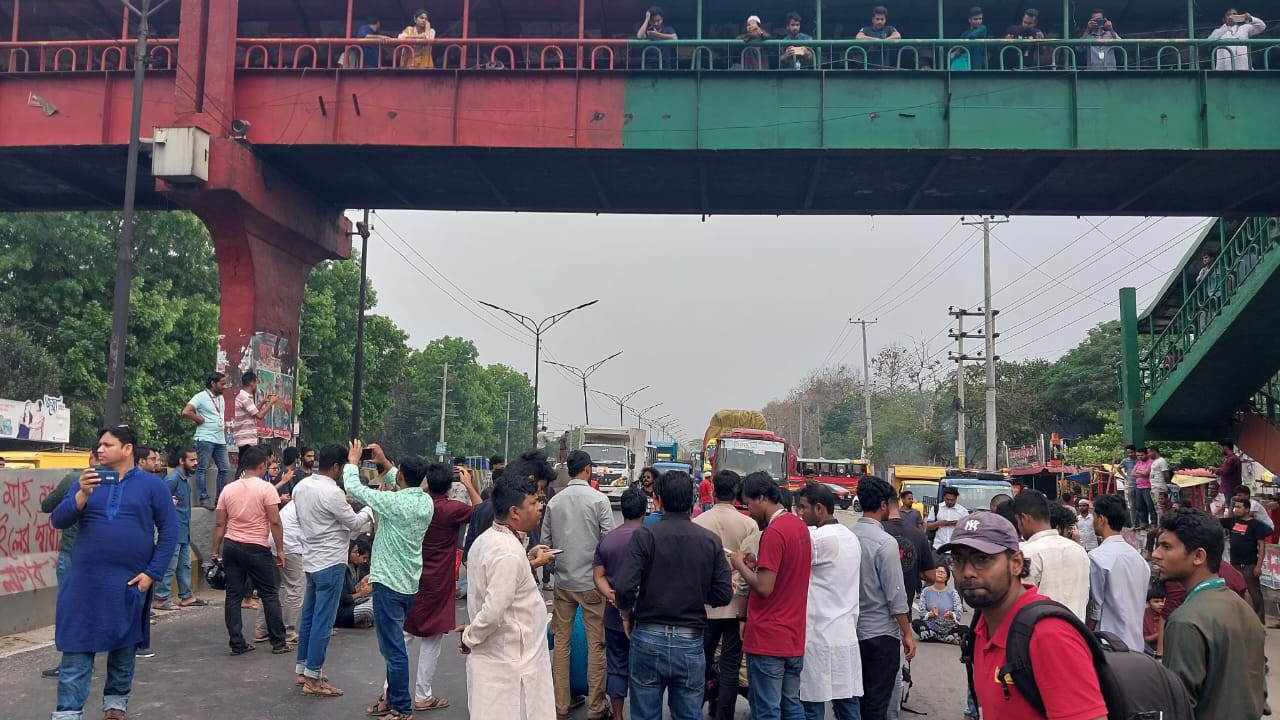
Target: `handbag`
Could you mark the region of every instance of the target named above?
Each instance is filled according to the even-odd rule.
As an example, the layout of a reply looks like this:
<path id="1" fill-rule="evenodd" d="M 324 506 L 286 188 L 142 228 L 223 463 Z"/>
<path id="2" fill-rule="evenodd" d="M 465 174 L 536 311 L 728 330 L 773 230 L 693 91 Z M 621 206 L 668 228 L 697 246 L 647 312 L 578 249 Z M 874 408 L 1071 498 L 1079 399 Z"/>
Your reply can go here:
<path id="1" fill-rule="evenodd" d="M 225 590 L 227 586 L 225 570 L 221 561 L 217 560 L 204 563 L 204 574 L 206 582 L 211 588 L 218 590 Z"/>

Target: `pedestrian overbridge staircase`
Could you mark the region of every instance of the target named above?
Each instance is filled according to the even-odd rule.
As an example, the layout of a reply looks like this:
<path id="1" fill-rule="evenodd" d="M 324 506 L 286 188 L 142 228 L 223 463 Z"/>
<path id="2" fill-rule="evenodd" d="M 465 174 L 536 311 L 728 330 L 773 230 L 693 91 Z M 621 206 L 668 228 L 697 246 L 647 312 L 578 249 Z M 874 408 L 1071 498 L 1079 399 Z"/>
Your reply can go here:
<path id="1" fill-rule="evenodd" d="M 1208 440 L 1236 436 L 1242 449 L 1274 472 L 1280 470 L 1280 383 L 1280 272 L 1280 217 L 1218 219 L 1203 232 L 1147 311 L 1137 316 L 1134 289 L 1121 290 L 1123 358 L 1121 376 L 1126 438 L 1135 444 L 1151 440 Z"/>

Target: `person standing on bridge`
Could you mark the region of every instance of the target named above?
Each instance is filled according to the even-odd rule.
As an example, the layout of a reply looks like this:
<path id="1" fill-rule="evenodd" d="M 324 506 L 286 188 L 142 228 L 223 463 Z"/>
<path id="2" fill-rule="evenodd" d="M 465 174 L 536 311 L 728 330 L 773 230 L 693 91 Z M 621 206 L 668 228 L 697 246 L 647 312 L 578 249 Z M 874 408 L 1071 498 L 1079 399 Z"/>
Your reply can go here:
<path id="1" fill-rule="evenodd" d="M 103 693 L 104 720 L 123 720 L 126 716 L 138 647 L 149 646 L 149 603 L 152 584 L 162 580 L 176 545 L 178 522 L 171 497 L 162 480 L 135 467 L 132 452 L 137 442 L 134 430 L 125 425 L 103 429 L 99 434 L 97 449 L 99 466 L 84 469 L 51 515 L 51 524 L 58 530 L 78 526 L 78 538 L 72 550 L 73 562 L 58 589 L 55 626 L 55 646 L 63 653 L 58 673 L 57 702 L 51 720 L 80 720 L 90 689 L 96 653 L 107 653 L 107 675 Z"/>
<path id="2" fill-rule="evenodd" d="M 552 556 L 548 547 L 541 545 L 526 552 L 527 534 L 541 523 L 543 510 L 532 476 L 541 472 L 539 464 L 522 459 L 516 461 L 492 487 L 491 498 L 495 518 L 490 530 L 479 536 L 470 551 L 469 562 L 468 623 L 455 628 L 461 633 L 460 650 L 466 657 L 467 705 L 471 717 L 486 720 L 554 720 L 556 700 L 546 637 L 548 620 L 545 603 L 530 568 L 546 565 Z"/>
<path id="3" fill-rule="evenodd" d="M 201 505 L 212 510 L 209 490 L 206 483 L 206 469 L 211 459 L 217 468 L 217 478 L 213 498 L 217 498 L 225 484 L 229 473 L 229 462 L 226 444 L 225 398 L 226 376 L 220 372 L 213 372 L 206 377 L 204 389 L 191 398 L 182 411 L 181 416 L 197 423 L 192 439 L 196 448 L 198 460 L 194 480 Z"/>
<path id="4" fill-rule="evenodd" d="M 1089 54 L 1087 67 L 1091 70 L 1115 70 L 1117 66 L 1114 47 L 1109 44 L 1122 39 L 1115 30 L 1112 22 L 1102 10 L 1093 10 L 1085 28 L 1081 35 L 1082 39 L 1093 40 L 1100 44 L 1092 45 L 1087 48 Z"/>
<path id="5" fill-rule="evenodd" d="M 679 39 L 676 30 L 671 26 L 665 24 L 663 9 L 656 5 L 650 7 L 646 12 L 644 20 L 638 29 L 636 35 L 637 40 L 664 41 L 671 41 Z M 656 53 L 646 50 L 642 51 L 642 58 L 641 65 L 643 69 L 674 69 L 674 54 L 670 47 L 662 47 L 657 49 Z"/>
<path id="6" fill-rule="evenodd" d="M 1033 40 L 1045 40 L 1045 35 L 1038 25 L 1039 14 L 1036 8 L 1027 8 L 1024 12 L 1021 23 L 1007 27 L 1005 39 Z M 1022 69 L 1036 69 L 1040 66 L 1041 48 L 1038 44 L 1029 44 L 1021 50 Z M 1004 57 L 1000 57 L 1001 63 Z"/>
<path id="7" fill-rule="evenodd" d="M 399 35 L 399 39 L 434 40 L 436 36 L 436 30 L 430 25 L 428 11 L 420 8 L 414 13 L 413 23 L 405 28 Z M 424 43 L 413 48 L 412 54 L 403 67 L 411 68 L 430 69 L 435 67 L 430 43 Z"/>
<path id="8" fill-rule="evenodd" d="M 883 6 L 877 6 L 872 9 L 871 24 L 860 29 L 856 35 L 857 40 L 899 40 L 903 37 L 897 28 L 887 23 L 888 9 Z M 882 48 L 871 53 L 867 53 L 870 57 L 870 63 L 880 70 L 888 67 L 889 57 L 886 50 Z"/>
<path id="9" fill-rule="evenodd" d="M 567 470 L 572 479 L 566 487 L 547 501 L 542 526 L 541 542 L 560 552 L 554 562 L 554 591 L 552 629 L 554 636 L 553 669 L 557 715 L 568 716 L 572 700 L 569 677 L 571 636 L 575 613 L 580 607 L 587 637 L 589 694 L 587 715 L 593 720 L 605 717 L 611 712 L 605 691 L 604 600 L 595 588 L 592 569 L 594 554 L 601 538 L 615 527 L 609 500 L 587 483 L 592 475 L 592 459 L 586 451 L 574 450 L 566 459 Z"/>
<path id="10" fill-rule="evenodd" d="M 371 16 L 367 19 L 366 23 L 358 27 L 355 34 L 356 39 L 379 39 L 386 40 L 392 38 L 382 32 L 382 26 L 381 19 L 375 16 Z M 381 67 L 381 44 L 367 44 L 362 46 L 362 67 L 366 69 L 372 69 Z"/>
<path id="11" fill-rule="evenodd" d="M 1216 29 L 1208 36 L 1208 40 L 1247 40 L 1265 31 L 1266 26 L 1262 19 L 1247 13 L 1241 13 L 1235 8 L 1228 8 L 1223 17 L 1223 25 Z M 1248 46 L 1244 45 L 1214 46 L 1214 68 L 1218 70 L 1250 70 L 1250 54 Z"/>
<path id="12" fill-rule="evenodd" d="M 422 572 L 422 542 L 434 514 L 434 501 L 421 487 L 427 471 L 427 463 L 420 457 L 410 457 L 401 461 L 396 477 L 403 487 L 394 491 L 376 490 L 365 485 L 360 479 L 359 470 L 363 446 L 359 440 L 352 440 L 349 446 L 346 464 L 343 469 L 343 487 L 348 495 L 372 508 L 378 521 L 368 579 L 373 589 L 372 598 L 379 648 L 386 664 L 387 690 L 368 711 L 372 715 L 382 715 L 394 719 L 413 716 L 413 706 L 409 685 L 409 666 L 403 630 L 406 615 L 415 598 Z"/>

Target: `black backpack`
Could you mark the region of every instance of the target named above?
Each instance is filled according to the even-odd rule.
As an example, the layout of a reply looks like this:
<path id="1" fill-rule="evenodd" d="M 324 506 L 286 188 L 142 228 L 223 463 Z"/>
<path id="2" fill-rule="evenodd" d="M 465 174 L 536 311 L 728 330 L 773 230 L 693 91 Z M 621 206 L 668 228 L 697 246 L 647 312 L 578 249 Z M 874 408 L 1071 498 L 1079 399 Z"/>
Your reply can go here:
<path id="1" fill-rule="evenodd" d="M 1000 670 L 1000 677 L 1009 677 L 1021 695 L 1042 714 L 1046 711 L 1036 682 L 1030 656 L 1030 638 L 1036 623 L 1047 618 L 1060 618 L 1077 630 L 1090 650 L 1109 720 L 1194 720 L 1189 693 L 1180 679 L 1152 656 L 1128 649 L 1122 640 L 1110 633 L 1090 631 L 1065 605 L 1045 598 L 1029 603 L 1020 609 L 1011 621 L 1007 638 L 1005 664 Z M 961 660 L 966 666 L 970 692 L 973 688 L 974 631 L 981 613 L 977 612 L 963 645 Z"/>

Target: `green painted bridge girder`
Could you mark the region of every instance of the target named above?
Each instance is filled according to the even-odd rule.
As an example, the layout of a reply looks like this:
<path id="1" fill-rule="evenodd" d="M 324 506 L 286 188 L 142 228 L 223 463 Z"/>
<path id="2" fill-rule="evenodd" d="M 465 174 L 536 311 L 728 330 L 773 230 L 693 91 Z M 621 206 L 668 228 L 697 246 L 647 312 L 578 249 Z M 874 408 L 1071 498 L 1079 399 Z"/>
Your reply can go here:
<path id="1" fill-rule="evenodd" d="M 999 72 L 827 71 L 796 73 L 735 72 L 632 75 L 627 80 L 623 146 L 630 149 L 695 150 L 897 150 L 1186 151 L 1241 151 L 1280 150 L 1280 72 L 1169 72 L 1043 71 Z"/>
<path id="2" fill-rule="evenodd" d="M 1280 337 L 1276 329 L 1280 324 L 1280 249 L 1274 245 L 1280 239 L 1267 238 L 1271 247 L 1262 253 L 1256 266 L 1243 281 L 1219 314 L 1210 321 L 1182 360 L 1150 394 L 1138 415 L 1142 425 L 1141 438 L 1149 440 L 1209 440 L 1227 435 L 1234 415 L 1280 368 Z"/>

